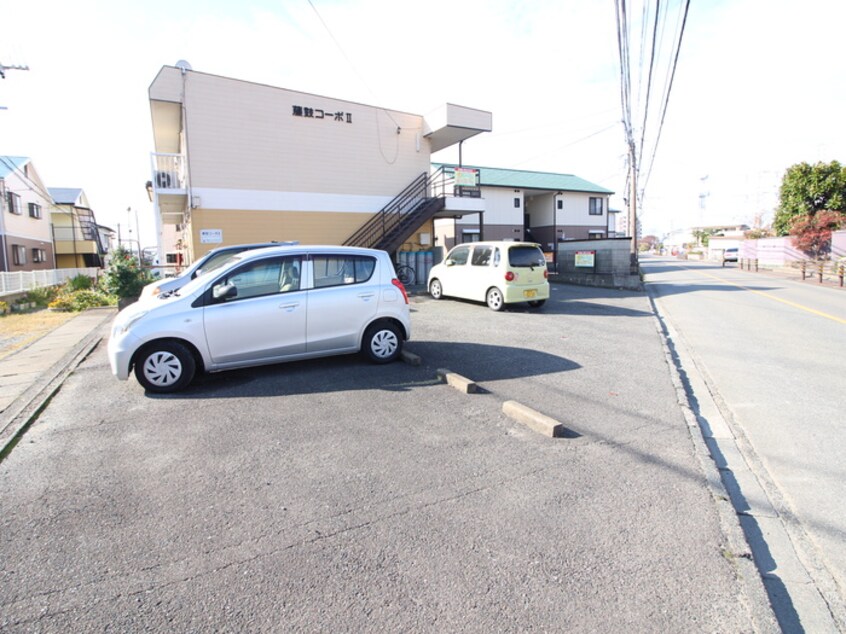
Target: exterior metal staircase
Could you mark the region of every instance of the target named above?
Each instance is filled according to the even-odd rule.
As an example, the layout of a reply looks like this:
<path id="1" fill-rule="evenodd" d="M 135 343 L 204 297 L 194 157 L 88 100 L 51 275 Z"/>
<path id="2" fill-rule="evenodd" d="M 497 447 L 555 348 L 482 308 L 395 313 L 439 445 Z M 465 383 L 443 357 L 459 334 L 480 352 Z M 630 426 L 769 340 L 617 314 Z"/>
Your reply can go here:
<path id="1" fill-rule="evenodd" d="M 444 187 L 443 183 L 446 178 L 443 167 L 432 174 L 423 173 L 351 236 L 343 244 L 378 249 L 393 253 L 426 222 L 445 207 Z M 436 188 L 443 192 L 438 195 L 430 195 Z"/>

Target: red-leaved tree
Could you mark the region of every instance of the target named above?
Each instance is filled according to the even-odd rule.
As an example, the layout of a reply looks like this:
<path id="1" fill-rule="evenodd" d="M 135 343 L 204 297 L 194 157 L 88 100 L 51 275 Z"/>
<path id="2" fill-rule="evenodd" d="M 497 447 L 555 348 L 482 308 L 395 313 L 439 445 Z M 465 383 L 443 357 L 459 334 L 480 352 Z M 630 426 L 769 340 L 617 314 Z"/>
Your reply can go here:
<path id="1" fill-rule="evenodd" d="M 794 247 L 817 259 L 821 259 L 828 254 L 830 248 L 832 231 L 846 225 L 846 214 L 835 211 L 823 210 L 811 215 L 805 215 L 795 216 L 791 223 L 790 233 Z"/>

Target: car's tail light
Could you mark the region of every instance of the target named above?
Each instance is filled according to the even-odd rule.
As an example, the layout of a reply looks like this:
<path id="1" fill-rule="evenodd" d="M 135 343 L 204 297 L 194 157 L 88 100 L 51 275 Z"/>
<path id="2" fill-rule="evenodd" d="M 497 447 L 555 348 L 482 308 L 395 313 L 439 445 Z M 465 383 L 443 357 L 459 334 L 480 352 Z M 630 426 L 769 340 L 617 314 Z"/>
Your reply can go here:
<path id="1" fill-rule="evenodd" d="M 507 271 L 505 275 L 505 280 L 509 282 L 514 281 L 514 280 L 516 276 L 515 276 L 514 272 L 511 271 Z"/>
<path id="2" fill-rule="evenodd" d="M 405 304 L 409 304 L 407 293 L 405 288 L 401 281 L 396 278 L 392 278 L 392 284 L 398 288 L 401 292 L 404 298 Z"/>
<path id="3" fill-rule="evenodd" d="M 548 269 L 545 268 L 543 272 L 544 278 L 547 279 L 548 279 Z"/>

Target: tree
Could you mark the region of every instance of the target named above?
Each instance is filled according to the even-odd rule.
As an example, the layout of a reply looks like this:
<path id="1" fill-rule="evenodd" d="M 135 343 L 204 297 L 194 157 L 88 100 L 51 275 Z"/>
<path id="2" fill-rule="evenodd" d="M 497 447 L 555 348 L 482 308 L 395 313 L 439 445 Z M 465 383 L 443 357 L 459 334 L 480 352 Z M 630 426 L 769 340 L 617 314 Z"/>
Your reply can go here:
<path id="1" fill-rule="evenodd" d="M 638 247 L 639 251 L 648 251 L 655 248 L 659 244 L 659 240 L 656 236 L 652 235 L 648 235 L 638 240 Z"/>
<path id="2" fill-rule="evenodd" d="M 800 216 L 796 216 L 792 219 L 790 233 L 794 246 L 815 259 L 820 259 L 828 253 L 831 243 L 831 235 L 833 231 L 838 229 L 846 224 L 846 214 L 837 211 L 821 210 L 812 215 L 808 214 Z"/>
<path id="3" fill-rule="evenodd" d="M 774 237 L 775 235 L 772 229 L 768 227 L 764 227 L 760 228 L 754 228 L 745 232 L 744 233 L 744 238 L 750 240 Z"/>
<path id="4" fill-rule="evenodd" d="M 814 166 L 804 162 L 791 166 L 784 175 L 780 189 L 780 200 L 773 225 L 777 235 L 784 236 L 791 233 L 792 220 L 799 216 L 814 216 L 817 212 L 826 211 L 846 212 L 846 169 L 837 160 L 829 163 L 818 162 Z"/>
<path id="5" fill-rule="evenodd" d="M 112 294 L 121 299 L 134 299 L 139 297 L 142 288 L 153 280 L 148 272 L 141 268 L 136 257 L 123 247 L 119 246 L 112 253 L 111 263 L 104 276 L 106 289 Z"/>

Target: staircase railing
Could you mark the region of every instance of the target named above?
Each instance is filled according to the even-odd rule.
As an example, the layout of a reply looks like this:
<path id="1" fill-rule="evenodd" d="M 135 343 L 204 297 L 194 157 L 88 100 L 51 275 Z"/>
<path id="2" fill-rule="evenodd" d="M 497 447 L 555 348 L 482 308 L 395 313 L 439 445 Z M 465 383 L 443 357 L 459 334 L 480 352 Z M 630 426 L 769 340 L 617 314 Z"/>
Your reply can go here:
<path id="1" fill-rule="evenodd" d="M 445 205 L 443 199 L 449 187 L 448 181 L 452 179 L 441 166 L 434 174 L 424 173 L 416 178 L 380 211 L 344 242 L 345 245 L 352 245 L 393 251 L 424 222 Z"/>

